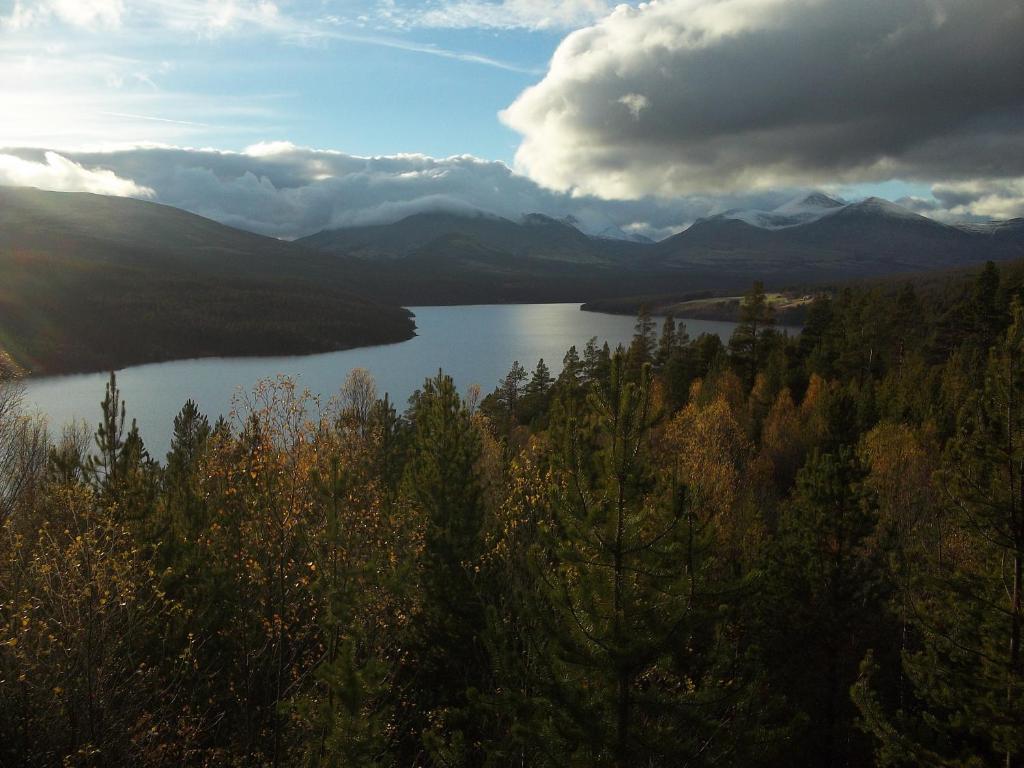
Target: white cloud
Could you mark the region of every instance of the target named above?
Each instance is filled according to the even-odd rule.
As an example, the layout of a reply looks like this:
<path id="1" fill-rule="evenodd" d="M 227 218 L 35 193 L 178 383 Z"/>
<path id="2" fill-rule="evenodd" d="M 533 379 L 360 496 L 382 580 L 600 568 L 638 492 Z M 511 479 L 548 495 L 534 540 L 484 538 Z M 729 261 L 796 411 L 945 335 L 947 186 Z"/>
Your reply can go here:
<path id="1" fill-rule="evenodd" d="M 122 194 L 144 194 L 151 189 L 153 199 L 235 226 L 278 237 L 295 238 L 331 227 L 392 222 L 419 211 L 481 211 L 516 219 L 525 213 L 540 212 L 559 218 L 572 215 L 591 233 L 617 226 L 630 231 L 662 235 L 679 230 L 698 217 L 730 207 L 774 207 L 791 192 L 720 198 L 695 197 L 669 200 L 610 201 L 549 191 L 501 163 L 464 155 L 438 159 L 416 153 L 362 158 L 340 152 L 300 148 L 288 142 L 265 142 L 253 145 L 241 153 L 154 146 L 108 151 L 63 151 L 59 157 L 40 149 L 0 150 L 17 162 L 19 175 L 0 173 L 0 183 L 33 184 L 44 175 L 45 167 L 89 169 L 90 179 L 104 179 Z M 66 179 L 60 187 L 54 181 L 49 188 L 75 188 Z M 106 175 L 96 176 L 98 169 L 105 169 Z"/>
<path id="2" fill-rule="evenodd" d="M 124 11 L 124 0 L 14 0 L 13 8 L 7 16 L 0 16 L 0 26 L 15 30 L 23 29 L 53 20 L 83 28 L 114 27 L 120 25 Z"/>
<path id="3" fill-rule="evenodd" d="M 545 186 L 614 198 L 717 193 L 794 186 L 870 183 L 893 179 L 928 183 L 1024 176 L 1024 6 L 1017 0 L 657 0 L 636 7 L 620 6 L 599 22 L 569 34 L 558 48 L 542 81 L 524 91 L 501 117 L 522 136 L 515 167 Z"/>
<path id="4" fill-rule="evenodd" d="M 146 197 L 234 226 L 263 234 L 290 239 L 335 227 L 389 223 L 419 212 L 441 211 L 460 212 L 480 211 L 516 220 L 525 213 L 540 212 L 556 218 L 574 217 L 585 232 L 596 233 L 615 228 L 660 239 L 684 228 L 698 218 L 736 208 L 769 210 L 796 196 L 800 190 L 786 189 L 731 195 L 615 200 L 548 190 L 503 164 L 466 155 L 438 158 L 418 154 L 360 157 L 337 151 L 308 149 L 281 141 L 257 143 L 240 152 L 150 146 L 104 151 L 66 151 L 59 154 L 41 149 L 0 149 L 0 184 L 40 186 L 44 188 Z M 998 185 L 982 180 L 933 186 L 933 198 L 899 201 L 923 214 L 947 221 L 973 220 L 1024 215 L 1024 179 L 1012 179 Z"/>
<path id="5" fill-rule="evenodd" d="M 557 3 L 546 0 L 500 0 L 496 3 L 477 0 L 452 0 L 419 12 L 412 12 L 404 17 L 397 16 L 392 6 L 388 6 L 389 19 L 401 18 L 403 23 L 412 26 L 443 28 L 476 28 L 545 30 L 552 29 L 571 29 L 594 21 L 606 15 L 610 10 L 610 5 L 603 0 L 563 0 Z"/>
<path id="6" fill-rule="evenodd" d="M 119 177 L 110 170 L 87 168 L 54 152 L 46 152 L 42 161 L 27 160 L 11 154 L 0 154 L 0 185 L 25 186 L 57 191 L 86 192 L 116 196 L 153 197 L 153 190 L 139 185 L 131 180 Z"/>
<path id="7" fill-rule="evenodd" d="M 619 98 L 619 103 L 623 104 L 629 111 L 635 120 L 639 118 L 641 112 L 645 109 L 650 106 L 650 102 L 648 98 L 642 94 L 630 93 Z"/>

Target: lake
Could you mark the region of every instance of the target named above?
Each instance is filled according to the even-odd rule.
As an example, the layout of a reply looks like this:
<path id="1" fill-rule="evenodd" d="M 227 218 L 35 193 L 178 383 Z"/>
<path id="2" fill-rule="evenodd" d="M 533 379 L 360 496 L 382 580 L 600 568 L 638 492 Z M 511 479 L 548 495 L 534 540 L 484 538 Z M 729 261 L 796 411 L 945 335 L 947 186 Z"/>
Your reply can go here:
<path id="1" fill-rule="evenodd" d="M 152 455 L 162 458 L 169 446 L 174 416 L 190 397 L 211 419 L 230 410 L 232 398 L 241 389 L 249 389 L 260 379 L 285 374 L 325 400 L 338 391 L 351 369 L 362 367 L 375 377 L 380 397 L 387 392 L 401 411 L 410 395 L 441 368 L 454 379 L 463 393 L 471 384 L 479 384 L 484 395 L 492 391 L 516 359 L 530 372 L 541 357 L 556 376 L 566 350 L 574 344 L 580 352 L 591 336 L 614 346 L 631 340 L 635 320 L 631 317 L 579 311 L 579 304 L 526 304 L 410 308 L 416 314 L 417 336 L 405 342 L 316 355 L 263 358 L 211 358 L 135 366 L 116 372 L 129 419 L 136 418 L 143 438 Z M 108 374 L 101 373 L 29 379 L 26 383 L 26 406 L 45 415 L 54 431 L 72 420 L 85 420 L 92 426 L 98 423 Z M 685 322 L 691 337 L 713 332 L 727 340 L 736 323 L 690 320 Z"/>

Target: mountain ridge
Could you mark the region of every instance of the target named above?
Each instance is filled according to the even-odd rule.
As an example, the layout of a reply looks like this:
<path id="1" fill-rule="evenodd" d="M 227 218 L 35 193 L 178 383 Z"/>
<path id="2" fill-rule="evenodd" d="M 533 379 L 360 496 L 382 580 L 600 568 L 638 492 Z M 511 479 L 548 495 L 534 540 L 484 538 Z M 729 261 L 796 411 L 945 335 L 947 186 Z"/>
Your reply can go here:
<path id="1" fill-rule="evenodd" d="M 277 240 L 239 230 L 172 207 L 129 198 L 0 186 L 0 347 L 21 369 L 40 374 L 99 370 L 185 357 L 300 354 L 405 340 L 414 334 L 414 325 L 408 312 L 350 289 L 351 262 Z"/>

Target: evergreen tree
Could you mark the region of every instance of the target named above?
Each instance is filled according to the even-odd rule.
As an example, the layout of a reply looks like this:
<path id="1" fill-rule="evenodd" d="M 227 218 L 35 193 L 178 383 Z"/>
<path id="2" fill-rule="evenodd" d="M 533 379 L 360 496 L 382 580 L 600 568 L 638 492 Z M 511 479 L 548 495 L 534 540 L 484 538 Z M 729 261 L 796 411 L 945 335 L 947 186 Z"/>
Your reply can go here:
<path id="1" fill-rule="evenodd" d="M 631 373 L 635 376 L 639 373 L 640 368 L 645 364 L 653 362 L 657 348 L 656 325 L 646 305 L 640 305 L 635 325 L 635 332 L 628 351 L 628 360 Z"/>
<path id="2" fill-rule="evenodd" d="M 863 678 L 854 691 L 868 730 L 878 738 L 880 760 L 886 764 L 926 763 L 945 766 L 998 763 L 1011 768 L 1024 762 L 1024 671 L 1021 646 L 1024 621 L 1021 590 L 1024 567 L 1024 504 L 1021 497 L 1024 477 L 1024 307 L 1015 302 L 1011 328 L 991 352 L 982 395 L 969 408 L 961 430 L 952 443 L 945 481 L 955 527 L 930 556 L 913 584 L 913 617 L 921 647 L 904 655 L 903 670 L 912 683 L 915 699 L 890 715 L 870 679 L 878 674 L 873 658 L 866 660 Z"/>
<path id="3" fill-rule="evenodd" d="M 586 384 L 593 384 L 602 385 L 606 382 L 610 368 L 610 350 L 606 341 L 602 346 L 598 346 L 596 337 L 592 337 L 585 346 L 583 357 L 583 379 Z"/>
<path id="4" fill-rule="evenodd" d="M 557 378 L 557 382 L 560 387 L 567 388 L 571 391 L 576 389 L 579 385 L 583 370 L 583 366 L 575 345 L 572 345 L 563 357 L 563 364 L 562 371 Z"/>
<path id="5" fill-rule="evenodd" d="M 529 381 L 524 388 L 522 399 L 522 412 L 523 420 L 527 423 L 531 423 L 542 416 L 547 409 L 549 395 L 554 379 L 543 359 L 539 359 L 536 367 Z"/>
<path id="6" fill-rule="evenodd" d="M 170 450 L 166 458 L 165 485 L 168 491 L 168 503 L 174 510 L 185 535 L 193 536 L 198 529 L 203 507 L 202 499 L 196 482 L 199 465 L 211 433 L 211 428 L 207 417 L 200 412 L 195 402 L 189 399 L 175 418 Z"/>
<path id="7" fill-rule="evenodd" d="M 422 563 L 419 590 L 421 608 L 413 619 L 398 686 L 406 692 L 408 710 L 399 714 L 406 727 L 399 737 L 403 764 L 413 764 L 423 753 L 455 750 L 464 765 L 480 765 L 483 757 L 469 709 L 473 692 L 486 688 L 488 677 L 487 653 L 479 638 L 486 624 L 485 605 L 477 589 L 477 567 L 483 549 L 484 497 L 476 469 L 481 457 L 481 438 L 450 377 L 441 373 L 426 381 L 412 413 L 413 434 L 404 487 L 415 508 L 422 514 L 424 526 Z"/>
<path id="8" fill-rule="evenodd" d="M 651 397 L 651 368 L 644 365 L 638 381 L 628 380 L 624 353 L 612 357 L 608 390 L 591 393 L 581 412 L 567 411 L 554 436 L 560 448 L 551 460 L 555 481 L 548 500 L 552 523 L 546 530 L 547 544 L 536 556 L 536 577 L 543 586 L 539 613 L 547 619 L 553 649 L 553 694 L 574 726 L 569 738 L 571 754 L 554 760 L 563 764 L 612 765 L 676 765 L 716 753 L 715 731 L 735 701 L 728 693 L 738 682 L 722 669 L 712 672 L 716 662 L 714 607 L 727 591 L 707 586 L 713 563 L 710 528 L 688 504 L 685 489 L 674 482 L 673 473 L 658 471 L 652 459 L 651 429 L 658 419 Z"/>
<path id="9" fill-rule="evenodd" d="M 922 339 L 922 307 L 912 284 L 906 283 L 900 291 L 896 299 L 895 309 L 892 321 L 892 330 L 895 335 L 893 365 L 897 370 L 901 370 L 909 352 L 919 349 Z"/>
<path id="10" fill-rule="evenodd" d="M 767 653 L 777 692 L 800 705 L 794 725 L 798 726 L 786 758 L 789 765 L 834 766 L 865 764 L 871 747 L 854 726 L 853 707 L 847 692 L 857 676 L 860 659 L 879 637 L 887 637 L 881 564 L 869 545 L 877 516 L 872 497 L 862 489 L 864 471 L 849 446 L 838 446 L 833 453 L 813 452 L 798 475 L 795 493 L 783 511 L 764 601 Z"/>
<path id="11" fill-rule="evenodd" d="M 525 369 L 518 361 L 514 361 L 510 371 L 500 383 L 498 389 L 498 397 L 506 415 L 507 424 L 509 429 L 519 422 L 520 401 L 523 394 L 523 384 L 527 381 L 528 375 Z"/>
<path id="12" fill-rule="evenodd" d="M 729 342 L 730 350 L 748 387 L 753 384 L 754 378 L 765 356 L 764 342 L 774 323 L 774 312 L 769 302 L 762 281 L 755 281 L 752 287 L 744 296 L 740 306 L 740 322 L 733 332 Z"/>
<path id="13" fill-rule="evenodd" d="M 151 508 L 157 481 L 157 464 L 150 458 L 134 418 L 126 431 L 126 407 L 117 384 L 115 375 L 112 371 L 101 406 L 102 417 L 94 437 L 96 452 L 87 458 L 84 470 L 86 476 L 105 500 L 118 506 L 118 513 L 122 520 L 141 524 Z"/>
<path id="14" fill-rule="evenodd" d="M 1000 303 L 1000 276 L 998 268 L 992 261 L 988 261 L 974 283 L 969 309 L 969 313 L 973 344 L 986 349 L 996 342 L 998 334 L 1005 327 L 1006 307 Z"/>
<path id="15" fill-rule="evenodd" d="M 673 356 L 677 355 L 686 342 L 685 324 L 681 326 L 681 333 L 677 331 L 676 323 L 672 315 L 668 314 L 664 321 L 654 360 L 656 370 L 664 370 Z"/>

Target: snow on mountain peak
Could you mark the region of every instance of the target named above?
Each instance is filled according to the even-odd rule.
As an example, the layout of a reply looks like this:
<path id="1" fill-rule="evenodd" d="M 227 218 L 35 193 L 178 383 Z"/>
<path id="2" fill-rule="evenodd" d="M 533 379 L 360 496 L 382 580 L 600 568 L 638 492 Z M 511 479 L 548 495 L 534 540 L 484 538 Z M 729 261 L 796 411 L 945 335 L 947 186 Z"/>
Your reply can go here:
<path id="1" fill-rule="evenodd" d="M 846 207 L 850 210 L 868 212 L 883 215 L 892 218 L 898 218 L 915 219 L 924 218 L 918 214 L 904 207 L 892 202 L 879 197 L 872 196 Z"/>
<path id="2" fill-rule="evenodd" d="M 773 213 L 798 216 L 805 216 L 815 213 L 823 213 L 845 206 L 842 201 L 835 199 L 820 191 L 815 191 L 808 194 L 799 196 L 774 209 Z"/>
<path id="3" fill-rule="evenodd" d="M 844 207 L 844 203 L 816 190 L 810 193 L 804 193 L 769 211 L 754 209 L 735 209 L 724 212 L 710 218 L 739 220 L 756 227 L 769 230 L 782 229 L 809 223 Z"/>

